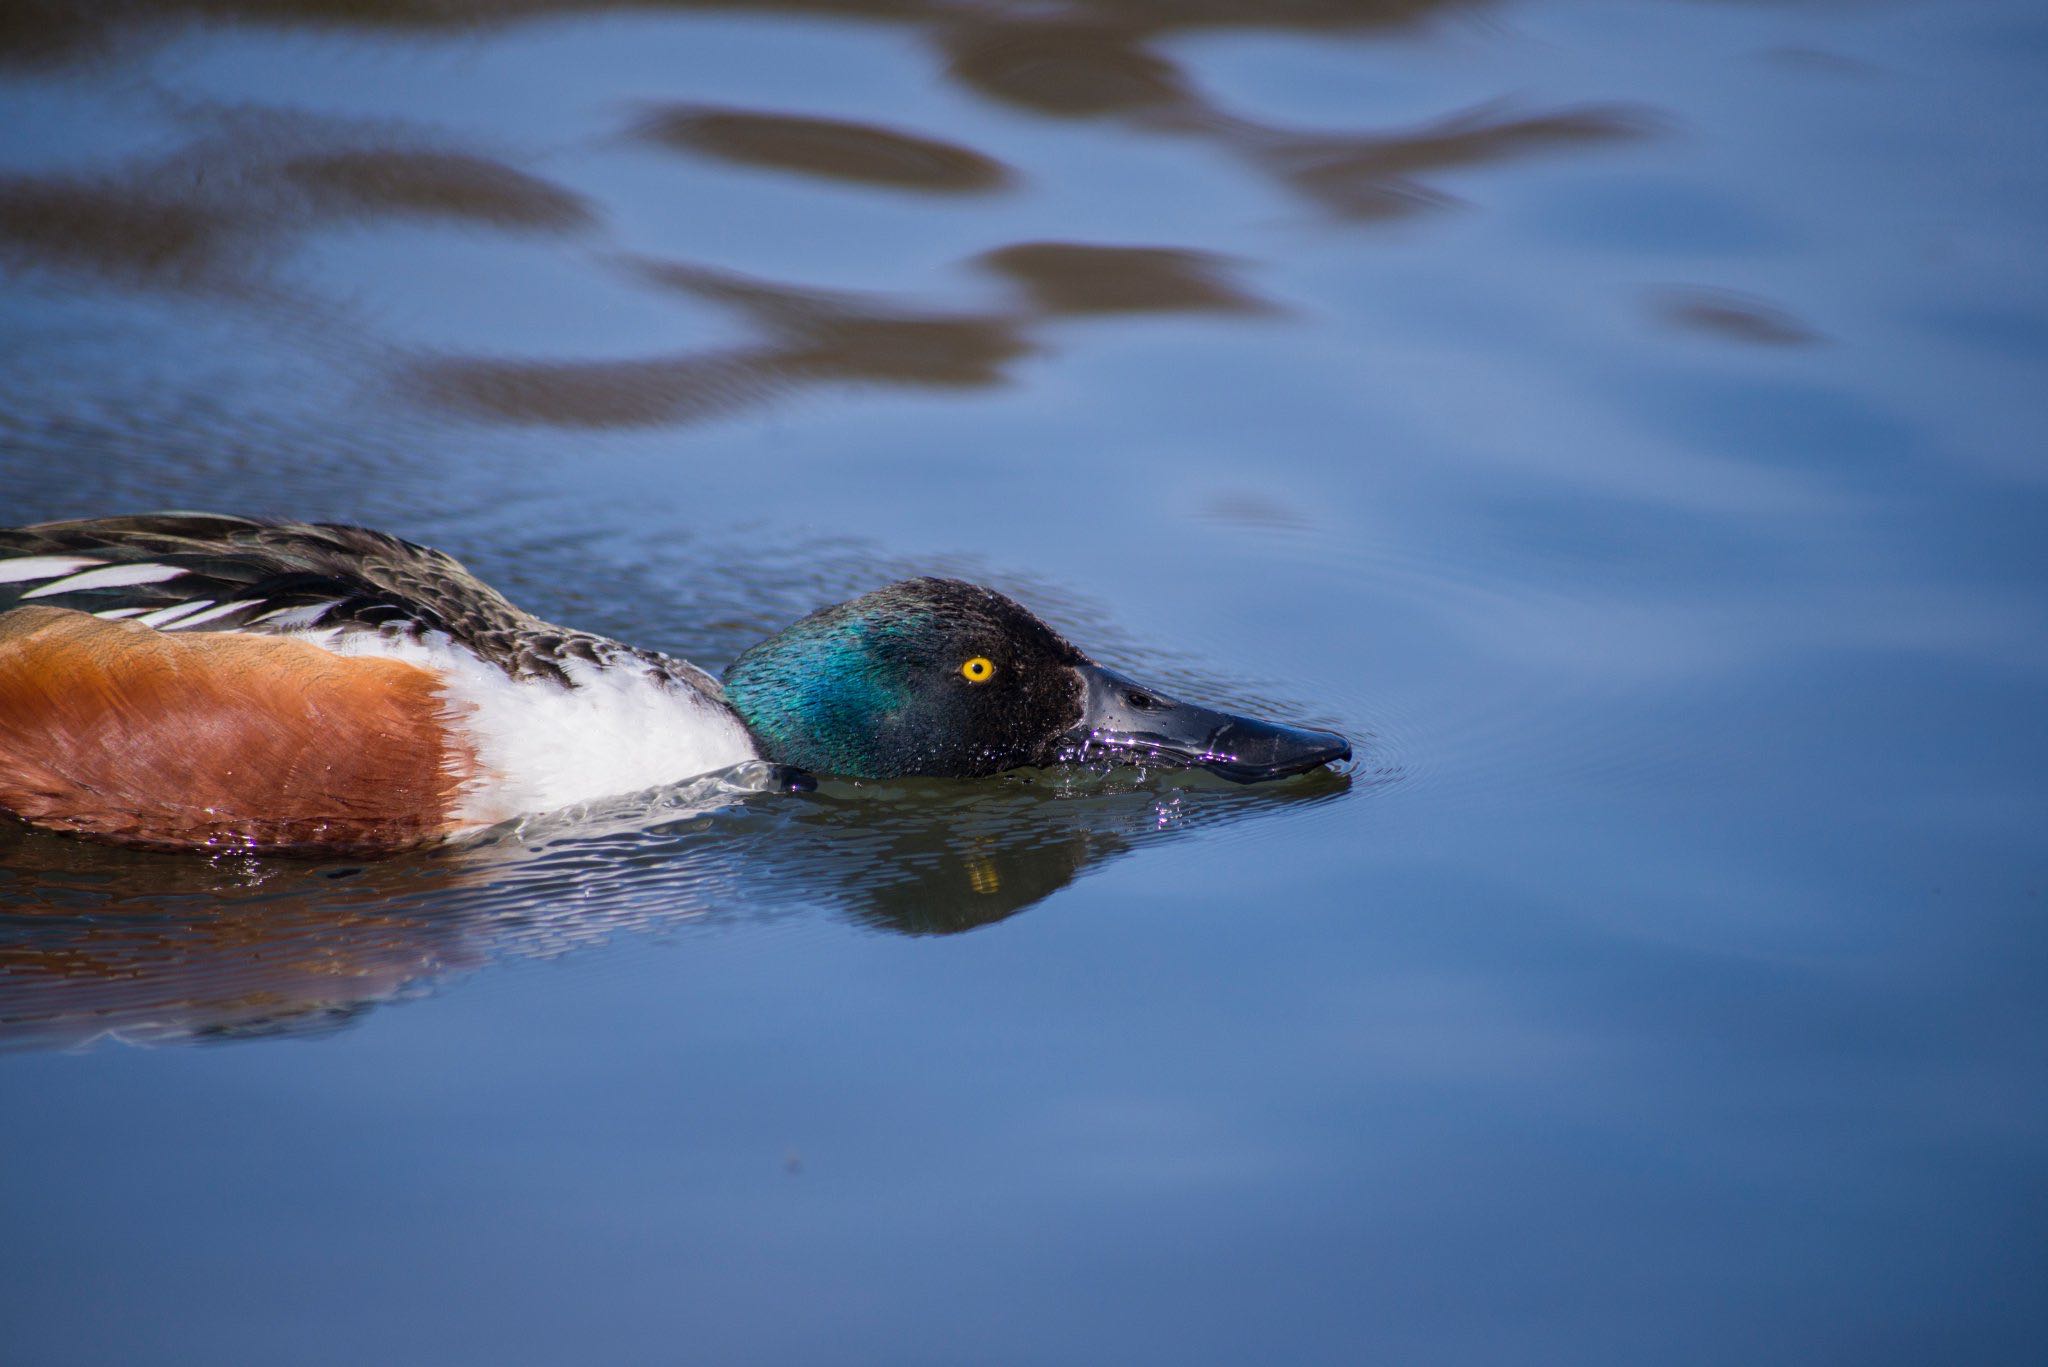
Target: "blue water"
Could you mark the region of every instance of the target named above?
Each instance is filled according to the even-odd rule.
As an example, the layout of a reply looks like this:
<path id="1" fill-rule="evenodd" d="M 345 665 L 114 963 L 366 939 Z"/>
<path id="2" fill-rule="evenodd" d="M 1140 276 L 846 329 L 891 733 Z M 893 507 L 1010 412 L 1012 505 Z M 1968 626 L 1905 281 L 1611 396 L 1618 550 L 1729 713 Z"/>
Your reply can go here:
<path id="1" fill-rule="evenodd" d="M 1340 772 L 1250 790 L 1199 777 L 1126 773 L 852 786 L 713 809 L 664 792 L 379 864 L 214 862 L 116 851 L 0 828 L 0 1362 L 13 1363 L 2037 1363 L 2048 1332 L 2048 726 L 2048 256 L 2048 20 L 2031 3 L 1256 5 L 620 5 L 147 3 L 93 21 L 35 2 L 0 24 L 0 523 L 181 506 L 367 523 L 445 548 L 539 614 L 719 666 L 796 615 L 913 572 L 956 573 L 1004 586 L 1111 664 L 1184 695 L 1348 731 L 1359 757 Z"/>

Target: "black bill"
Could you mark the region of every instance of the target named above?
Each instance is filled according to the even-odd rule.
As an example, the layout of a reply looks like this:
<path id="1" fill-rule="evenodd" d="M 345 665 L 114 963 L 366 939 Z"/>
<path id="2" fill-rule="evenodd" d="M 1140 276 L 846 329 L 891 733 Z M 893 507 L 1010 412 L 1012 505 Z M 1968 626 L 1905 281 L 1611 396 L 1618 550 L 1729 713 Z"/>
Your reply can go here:
<path id="1" fill-rule="evenodd" d="M 1086 690 L 1082 720 L 1065 736 L 1062 757 L 1073 761 L 1119 754 L 1132 763 L 1201 767 L 1237 782 L 1248 783 L 1285 777 L 1352 756 L 1349 741 L 1336 733 L 1290 727 L 1175 701 L 1110 670 L 1091 664 L 1076 667 Z"/>

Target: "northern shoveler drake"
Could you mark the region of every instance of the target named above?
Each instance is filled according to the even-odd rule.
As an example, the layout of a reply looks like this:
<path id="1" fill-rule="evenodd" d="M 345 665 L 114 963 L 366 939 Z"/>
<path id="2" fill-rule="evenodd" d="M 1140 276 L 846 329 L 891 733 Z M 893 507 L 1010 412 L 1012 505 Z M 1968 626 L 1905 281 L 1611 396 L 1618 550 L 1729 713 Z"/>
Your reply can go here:
<path id="1" fill-rule="evenodd" d="M 0 529 L 0 810 L 39 827 L 154 848 L 383 852 L 439 841 L 516 817 L 766 761 L 784 786 L 808 787 L 808 777 L 978 776 L 1109 753 L 1170 765 L 1196 765 L 1245 782 L 1295 774 L 1350 755 L 1343 736 L 1257 721 L 1174 701 L 1094 662 L 1024 608 L 996 591 L 951 579 L 914 578 L 812 614 L 743 653 L 719 678 L 662 653 L 550 624 L 519 609 L 444 553 L 357 526 L 267 522 L 213 514 L 167 513 Z"/>

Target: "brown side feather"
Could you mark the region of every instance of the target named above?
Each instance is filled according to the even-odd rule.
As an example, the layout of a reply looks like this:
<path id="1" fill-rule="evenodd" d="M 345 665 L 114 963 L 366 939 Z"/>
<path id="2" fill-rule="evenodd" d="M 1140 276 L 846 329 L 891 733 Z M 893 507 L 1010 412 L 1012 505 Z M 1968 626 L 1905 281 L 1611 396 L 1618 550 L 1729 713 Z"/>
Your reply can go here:
<path id="1" fill-rule="evenodd" d="M 427 843 L 450 833 L 461 786 L 475 768 L 475 756 L 454 733 L 436 673 L 398 660 L 338 656 L 306 641 L 232 633 L 165 634 L 131 621 L 107 621 L 66 609 L 24 607 L 0 614 L 0 808 L 34 825 L 126 844 L 173 849 L 249 849 L 375 853 Z"/>

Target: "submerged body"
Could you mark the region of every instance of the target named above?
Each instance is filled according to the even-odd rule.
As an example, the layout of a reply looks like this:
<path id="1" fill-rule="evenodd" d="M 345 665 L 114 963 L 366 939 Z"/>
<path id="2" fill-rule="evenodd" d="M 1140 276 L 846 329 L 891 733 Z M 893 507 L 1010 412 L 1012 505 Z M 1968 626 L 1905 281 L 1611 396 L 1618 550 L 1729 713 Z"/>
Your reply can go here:
<path id="1" fill-rule="evenodd" d="M 991 590 L 947 580 L 912 580 L 815 614 L 740 656 L 723 683 L 687 662 L 531 617 L 442 553 L 361 528 L 162 513 L 0 531 L 0 810 L 48 828 L 150 847 L 378 852 L 447 839 L 509 819 L 716 772 L 755 760 L 856 777 L 985 774 L 1105 748 L 1207 766 L 1244 781 L 1299 771 L 1350 754 L 1342 739 L 1173 704 L 1096 665 L 1023 608 Z"/>

